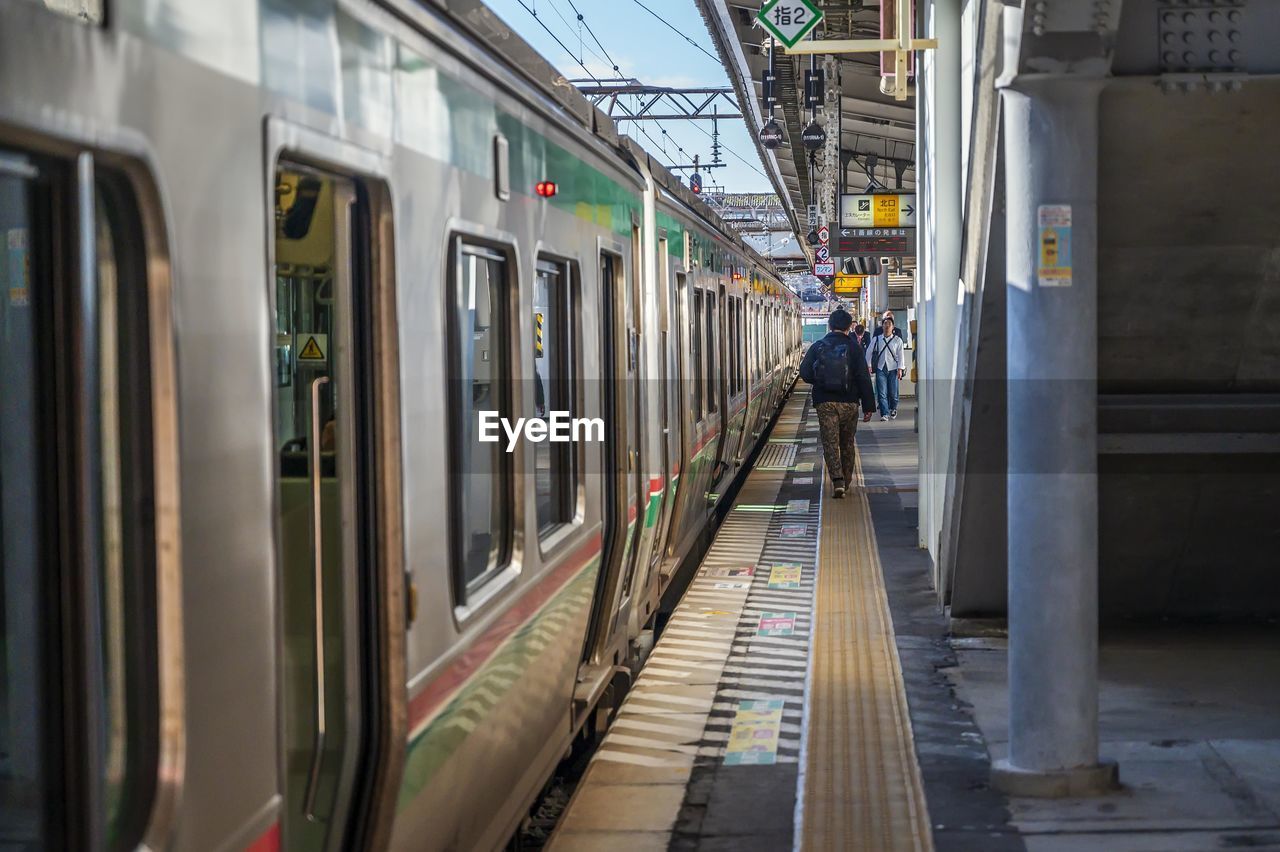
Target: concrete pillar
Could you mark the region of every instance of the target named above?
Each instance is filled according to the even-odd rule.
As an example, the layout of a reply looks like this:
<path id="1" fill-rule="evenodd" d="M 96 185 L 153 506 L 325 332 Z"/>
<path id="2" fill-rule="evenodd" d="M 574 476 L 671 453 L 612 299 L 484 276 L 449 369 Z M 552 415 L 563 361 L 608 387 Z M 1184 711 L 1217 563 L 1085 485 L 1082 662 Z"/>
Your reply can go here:
<path id="1" fill-rule="evenodd" d="M 963 166 L 961 99 L 961 0 L 929 0 L 920 4 L 920 27 L 925 35 L 939 39 L 938 49 L 919 52 L 917 86 L 917 185 L 919 262 L 917 275 L 923 277 L 918 291 L 924 295 L 925 304 L 917 304 L 917 317 L 923 334 L 915 355 L 920 361 L 919 415 L 920 441 L 920 503 L 919 540 L 940 566 L 939 542 L 947 480 L 953 470 L 952 409 L 956 371 L 956 349 L 960 287 L 961 240 L 964 210 L 961 177 Z"/>
<path id="2" fill-rule="evenodd" d="M 1114 784 L 1116 766 L 1099 764 L 1097 661 L 1098 599 L 1097 378 L 1097 185 L 1098 105 L 1102 79 L 1058 78 L 1016 82 L 1003 89 L 1007 226 L 1008 529 L 1010 738 L 1008 759 L 993 769 L 999 787 L 1017 795 L 1066 796 L 1101 792 Z M 1058 246 L 1060 262 L 1043 264 L 1042 247 L 1047 233 Z"/>
<path id="3" fill-rule="evenodd" d="M 871 288 L 871 310 L 873 315 L 881 313 L 888 309 L 888 267 L 882 263 L 881 272 L 869 280 Z"/>

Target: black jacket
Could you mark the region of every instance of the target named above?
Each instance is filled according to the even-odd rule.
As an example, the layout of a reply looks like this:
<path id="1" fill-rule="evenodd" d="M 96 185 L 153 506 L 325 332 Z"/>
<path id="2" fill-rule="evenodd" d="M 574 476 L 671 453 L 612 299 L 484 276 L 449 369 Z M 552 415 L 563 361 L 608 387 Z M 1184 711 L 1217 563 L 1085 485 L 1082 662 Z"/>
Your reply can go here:
<path id="1" fill-rule="evenodd" d="M 815 405 L 827 402 L 861 402 L 864 411 L 871 411 L 876 407 L 875 396 L 867 368 L 865 351 L 855 337 L 831 330 L 823 339 L 812 344 L 806 352 L 799 371 L 802 379 L 812 385 L 814 381 L 814 362 L 821 346 L 830 345 L 849 344 L 851 363 L 851 372 L 855 386 L 844 393 L 828 391 L 815 386 L 812 392 Z"/>

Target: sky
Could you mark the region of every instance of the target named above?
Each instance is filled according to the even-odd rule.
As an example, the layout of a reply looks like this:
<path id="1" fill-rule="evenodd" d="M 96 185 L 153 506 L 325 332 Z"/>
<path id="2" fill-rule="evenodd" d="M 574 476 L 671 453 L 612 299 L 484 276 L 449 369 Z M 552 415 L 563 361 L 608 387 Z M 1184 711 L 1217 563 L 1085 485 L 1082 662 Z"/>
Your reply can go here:
<path id="1" fill-rule="evenodd" d="M 603 81 L 620 76 L 634 78 L 647 85 L 695 88 L 730 85 L 694 0 L 485 0 L 492 9 L 569 79 L 594 77 Z M 695 154 L 705 163 L 711 160 L 711 121 L 622 122 L 619 129 L 640 141 L 644 148 L 666 165 L 691 163 Z M 739 119 L 719 121 L 724 167 L 702 171 L 705 188 L 717 184 L 732 192 L 773 192 L 743 121 Z M 649 136 L 630 128 L 641 124 Z"/>

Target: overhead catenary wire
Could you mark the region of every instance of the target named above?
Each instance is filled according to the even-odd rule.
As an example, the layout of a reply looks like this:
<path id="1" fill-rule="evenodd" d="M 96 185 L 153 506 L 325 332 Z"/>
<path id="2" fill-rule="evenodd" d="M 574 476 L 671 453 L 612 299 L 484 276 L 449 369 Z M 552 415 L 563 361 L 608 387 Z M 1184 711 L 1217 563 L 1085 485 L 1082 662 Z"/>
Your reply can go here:
<path id="1" fill-rule="evenodd" d="M 516 1 L 531 15 L 564 52 L 572 58 L 586 73 L 589 79 L 597 85 L 603 86 L 602 82 L 590 69 L 555 33 L 525 0 Z M 605 55 L 601 57 L 588 47 L 588 51 L 598 58 L 603 59 L 621 75 L 620 67 L 614 62 L 610 53 L 599 39 L 573 1 L 567 0 L 581 23 Z M 687 41 L 718 64 L 720 60 L 677 29 L 639 0 L 634 1 L 646 11 L 657 18 L 666 26 L 679 34 Z M 731 146 L 723 145 L 724 149 L 736 159 L 761 176 L 767 177 L 763 171 L 741 156 Z M 661 131 L 664 140 L 669 140 L 686 159 L 690 158 L 688 152 L 674 139 L 661 122 L 654 121 Z M 640 122 L 637 127 L 644 136 L 669 156 L 665 143 L 654 138 Z M 713 135 L 694 122 L 694 128 L 715 141 Z M 553 1 L 552 8 L 567 26 L 572 26 L 559 11 Z"/>
<path id="2" fill-rule="evenodd" d="M 720 65 L 721 60 L 692 39 L 686 34 L 675 27 L 664 18 L 653 10 L 640 0 L 632 0 L 638 5 L 686 41 Z"/>
<path id="3" fill-rule="evenodd" d="M 573 0 L 568 0 L 569 5 L 577 16 L 578 21 L 584 26 L 591 37 L 604 53 L 606 60 L 612 67 L 615 72 L 620 72 L 619 66 L 614 60 L 595 33 L 583 15 L 578 9 Z"/>
<path id="4" fill-rule="evenodd" d="M 522 0 L 516 1 L 527 11 L 564 51 L 569 56 L 574 59 L 592 81 L 599 85 L 604 85 L 581 59 L 575 56 L 563 41 L 550 29 L 533 8 Z M 686 157 L 690 156 L 687 151 L 672 138 L 665 128 L 659 123 L 658 125 L 664 137 L 670 140 L 677 150 Z M 667 153 L 665 144 L 655 139 L 644 127 L 640 125 L 639 130 L 665 153 Z M 600 49 L 604 50 L 602 44 Z"/>
<path id="5" fill-rule="evenodd" d="M 516 0 L 539 24 L 547 33 L 561 48 L 567 54 L 577 62 L 592 81 L 599 85 L 604 85 L 591 71 L 580 58 L 574 56 L 573 52 L 565 44 L 546 24 L 537 13 L 535 9 L 531 8 L 524 0 Z"/>
<path id="6" fill-rule="evenodd" d="M 604 53 L 603 56 L 588 45 L 582 44 L 583 48 L 603 64 L 611 66 L 614 72 L 619 72 L 619 67 L 600 43 L 588 25 L 586 29 L 596 43 Z M 550 4 L 552 9 L 569 30 L 573 30 L 573 25 L 565 16 L 553 0 Z M 578 14 L 579 39 L 581 45 L 581 31 L 586 22 L 582 15 Z M 579 60 L 582 55 L 580 50 Z"/>

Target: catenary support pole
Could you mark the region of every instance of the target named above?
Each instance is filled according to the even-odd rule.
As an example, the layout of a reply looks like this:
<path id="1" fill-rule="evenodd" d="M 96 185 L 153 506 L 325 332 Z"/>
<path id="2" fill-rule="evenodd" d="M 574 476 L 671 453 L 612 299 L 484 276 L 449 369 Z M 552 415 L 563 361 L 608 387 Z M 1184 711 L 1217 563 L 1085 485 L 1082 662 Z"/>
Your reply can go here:
<path id="1" fill-rule="evenodd" d="M 1097 365 L 1097 162 L 1100 79 L 1062 78 L 1018 81 L 1003 90 L 1007 224 L 1008 525 L 1010 738 L 1008 759 L 994 767 L 994 781 L 1003 789 L 1017 795 L 1072 796 L 1101 792 L 1115 784 L 1115 765 L 1099 763 L 1097 659 L 1098 601 Z"/>

